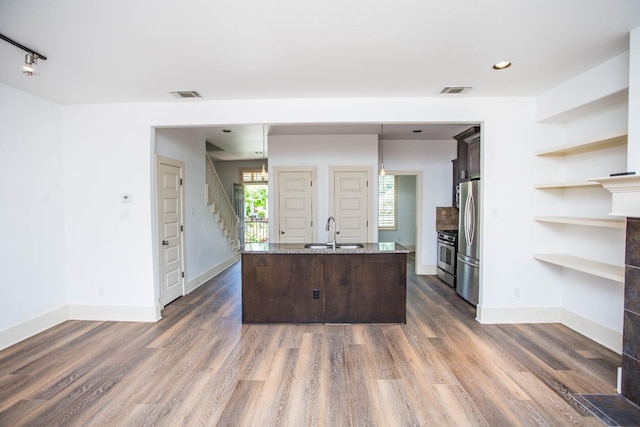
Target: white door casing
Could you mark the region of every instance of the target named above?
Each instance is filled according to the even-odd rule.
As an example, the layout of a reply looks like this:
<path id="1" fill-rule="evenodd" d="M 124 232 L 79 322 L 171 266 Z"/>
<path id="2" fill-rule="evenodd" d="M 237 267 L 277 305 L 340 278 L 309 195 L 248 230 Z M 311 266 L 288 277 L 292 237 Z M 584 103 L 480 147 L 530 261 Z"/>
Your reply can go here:
<path id="1" fill-rule="evenodd" d="M 308 243 L 313 241 L 317 234 L 313 221 L 315 214 L 315 201 L 316 197 L 313 182 L 315 175 L 315 171 L 308 168 L 293 169 L 275 170 L 276 180 L 277 185 L 274 191 L 276 198 L 275 224 L 274 233 L 275 241 L 279 243 Z"/>
<path id="2" fill-rule="evenodd" d="M 416 221 L 415 225 L 416 241 L 414 250 L 415 252 L 416 265 L 415 266 L 417 274 L 426 275 L 436 275 L 436 266 L 432 270 L 421 264 L 422 257 L 422 241 L 423 219 L 423 202 L 422 179 L 423 172 L 420 170 L 386 170 L 387 175 L 406 176 L 414 176 L 416 181 L 415 200 L 416 198 L 415 211 L 415 217 Z"/>
<path id="3" fill-rule="evenodd" d="M 342 243 L 365 243 L 373 240 L 372 213 L 373 209 L 372 204 L 372 173 L 370 167 L 331 167 L 330 172 L 330 188 L 332 192 L 329 198 L 329 211 L 336 221 L 336 228 L 339 232 L 336 239 Z"/>
<path id="4" fill-rule="evenodd" d="M 159 293 L 160 305 L 164 306 L 184 294 L 184 244 L 183 221 L 183 180 L 184 162 L 157 156 L 157 195 L 158 236 L 157 240 L 159 257 L 158 258 L 160 288 Z"/>

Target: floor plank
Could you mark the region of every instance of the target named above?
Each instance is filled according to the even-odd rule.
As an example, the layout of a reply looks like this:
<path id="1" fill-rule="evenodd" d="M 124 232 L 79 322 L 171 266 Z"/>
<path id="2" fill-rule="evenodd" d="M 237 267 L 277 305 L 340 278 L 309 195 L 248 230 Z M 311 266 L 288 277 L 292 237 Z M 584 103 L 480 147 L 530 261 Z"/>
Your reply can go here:
<path id="1" fill-rule="evenodd" d="M 154 323 L 68 321 L 0 352 L 0 426 L 66 425 L 75 426 L 107 425 L 316 426 L 471 426 L 516 425 L 590 426 L 603 424 L 577 404 L 575 394 L 608 394 L 615 390 L 616 370 L 621 363 L 620 356 L 559 324 L 511 325 L 483 325 L 475 321 L 475 309 L 457 295 L 453 289 L 435 277 L 414 275 L 412 259 L 407 270 L 407 325 L 241 325 L 240 264 L 236 264 L 195 291 L 164 308 L 162 321 Z"/>

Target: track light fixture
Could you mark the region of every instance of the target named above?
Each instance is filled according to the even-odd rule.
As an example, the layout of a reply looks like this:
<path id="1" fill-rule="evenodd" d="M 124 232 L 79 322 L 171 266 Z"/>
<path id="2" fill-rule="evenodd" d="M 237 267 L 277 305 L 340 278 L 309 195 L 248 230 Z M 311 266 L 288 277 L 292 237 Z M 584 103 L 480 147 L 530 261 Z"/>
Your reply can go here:
<path id="1" fill-rule="evenodd" d="M 22 45 L 7 37 L 1 34 L 0 35 L 0 39 L 1 39 L 27 52 L 25 56 L 25 62 L 22 68 L 22 72 L 28 76 L 32 76 L 35 72 L 34 65 L 37 65 L 38 60 L 47 60 L 47 57 L 27 47 Z"/>
<path id="2" fill-rule="evenodd" d="M 25 55 L 25 62 L 23 66 L 22 67 L 22 71 L 23 73 L 29 75 L 27 76 L 32 76 L 35 70 L 33 66 L 38 64 L 37 63 L 39 57 L 38 55 L 30 52 Z"/>

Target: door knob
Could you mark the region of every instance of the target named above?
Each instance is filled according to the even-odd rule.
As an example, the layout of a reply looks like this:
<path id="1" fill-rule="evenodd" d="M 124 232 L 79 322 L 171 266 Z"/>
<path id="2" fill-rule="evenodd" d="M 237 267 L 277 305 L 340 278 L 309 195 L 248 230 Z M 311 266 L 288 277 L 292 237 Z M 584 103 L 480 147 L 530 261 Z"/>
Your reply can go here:
<path id="1" fill-rule="evenodd" d="M 283 231 L 279 232 L 283 235 L 285 234 L 285 231 Z"/>
<path id="2" fill-rule="evenodd" d="M 163 240 L 162 242 L 162 246 L 163 245 L 165 246 L 169 244 L 169 242 L 165 240 Z"/>

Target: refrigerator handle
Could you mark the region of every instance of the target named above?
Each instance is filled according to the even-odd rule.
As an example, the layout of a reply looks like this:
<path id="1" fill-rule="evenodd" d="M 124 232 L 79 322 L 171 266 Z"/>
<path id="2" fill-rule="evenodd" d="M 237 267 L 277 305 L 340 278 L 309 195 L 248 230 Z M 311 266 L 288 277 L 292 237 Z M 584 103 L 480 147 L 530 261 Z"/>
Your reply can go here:
<path id="1" fill-rule="evenodd" d="M 474 241 L 475 237 L 476 212 L 475 207 L 475 199 L 472 192 L 470 192 L 470 199 L 469 203 L 470 209 L 470 218 L 471 216 L 470 225 L 470 244 Z"/>
<path id="2" fill-rule="evenodd" d="M 473 242 L 475 231 L 475 211 L 473 194 L 470 190 L 467 194 L 467 198 L 465 206 L 465 219 L 464 223 L 465 231 L 465 239 L 468 246 L 471 246 Z"/>
<path id="3" fill-rule="evenodd" d="M 469 262 L 465 260 L 459 256 L 458 256 L 457 260 L 462 263 L 468 265 L 472 267 L 479 267 L 479 264 L 477 263 Z"/>

